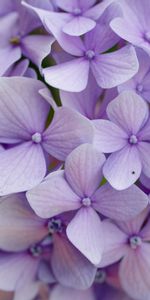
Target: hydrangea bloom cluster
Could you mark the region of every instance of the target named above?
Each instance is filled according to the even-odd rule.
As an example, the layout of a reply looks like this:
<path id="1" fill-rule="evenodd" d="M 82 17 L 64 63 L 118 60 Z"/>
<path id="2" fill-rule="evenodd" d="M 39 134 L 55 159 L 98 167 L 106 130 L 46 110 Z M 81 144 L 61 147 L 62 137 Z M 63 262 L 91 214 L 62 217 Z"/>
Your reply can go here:
<path id="1" fill-rule="evenodd" d="M 0 0 L 0 7 L 0 300 L 150 300 L 150 116 L 150 2 L 145 0 Z"/>

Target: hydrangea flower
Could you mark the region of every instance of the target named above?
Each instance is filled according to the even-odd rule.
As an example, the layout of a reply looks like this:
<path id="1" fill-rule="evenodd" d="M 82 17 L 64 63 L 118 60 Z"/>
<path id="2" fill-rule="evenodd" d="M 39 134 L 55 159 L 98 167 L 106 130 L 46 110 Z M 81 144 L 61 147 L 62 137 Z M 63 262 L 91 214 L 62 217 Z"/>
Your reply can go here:
<path id="1" fill-rule="evenodd" d="M 137 74 L 131 79 L 118 87 L 118 91 L 121 92 L 125 90 L 133 90 L 138 94 L 144 99 L 149 102 L 150 102 L 150 59 L 148 54 L 142 50 L 137 48 L 136 51 L 139 63 L 139 69 Z"/>
<path id="2" fill-rule="evenodd" d="M 57 171 L 47 176 L 42 183 L 33 189 L 27 192 L 27 198 L 31 206 L 38 215 L 43 218 L 47 218 L 52 217 L 64 212 L 77 210 L 77 212 L 67 227 L 67 235 L 72 244 L 94 264 L 99 264 L 103 250 L 103 233 L 101 220 L 97 212 L 99 212 L 106 216 L 121 220 L 125 220 L 131 218 L 139 213 L 148 203 L 147 196 L 135 186 L 132 187 L 120 193 L 106 184 L 98 189 L 100 183 L 102 178 L 102 167 L 105 161 L 104 155 L 93 148 L 88 144 L 84 144 L 75 149 L 67 158 L 65 164 L 65 170 Z"/>
<path id="3" fill-rule="evenodd" d="M 92 142 L 93 138 L 93 128 L 87 119 L 75 112 L 67 108 L 58 108 L 50 125 L 46 130 L 45 126 L 47 117 L 50 107 L 48 103 L 39 93 L 39 89 L 45 89 L 45 85 L 38 80 L 22 77 L 2 78 L 0 80 L 0 143 L 7 145 L 7 150 L 2 152 L 0 156 L 0 195 L 4 195 L 17 192 L 26 191 L 39 183 L 43 178 L 47 171 L 46 158 L 48 153 L 60 160 L 64 160 L 69 153 L 76 147 L 81 144 L 87 142 Z"/>
<path id="4" fill-rule="evenodd" d="M 149 1 L 145 0 L 123 0 L 115 2 L 119 5 L 118 6 L 122 8 L 122 16 L 120 16 L 111 21 L 110 25 L 114 32 L 120 36 L 120 37 L 134 45 L 141 48 L 149 54 L 150 54 L 150 32 L 149 28 L 150 24 L 149 17 L 150 9 L 150 5 Z"/>
<path id="5" fill-rule="evenodd" d="M 93 121 L 96 129 L 95 144 L 99 149 L 101 151 L 105 153 L 113 153 L 108 157 L 103 169 L 103 173 L 106 178 L 113 187 L 118 190 L 126 189 L 130 186 L 140 177 L 141 171 L 148 177 L 150 177 L 150 159 L 149 155 L 150 147 L 150 134 L 149 109 L 147 103 L 138 95 L 134 92 L 130 91 L 124 91 L 119 96 L 109 103 L 106 110 L 109 120 L 97 120 Z"/>
<path id="6" fill-rule="evenodd" d="M 41 68 L 41 64 L 43 59 L 50 53 L 52 43 L 54 42 L 54 38 L 49 35 L 44 35 L 40 34 L 36 35 L 31 35 L 30 32 L 39 26 L 39 22 L 35 15 L 35 23 L 34 20 L 33 13 L 27 13 L 27 9 L 20 5 L 21 0 L 13 3 L 17 3 L 15 11 L 15 4 L 14 6 L 14 10 L 7 14 L 0 17 L 0 34 L 1 38 L 0 45 L 0 76 L 2 76 L 14 63 L 20 59 L 22 55 L 28 58 L 40 68 Z"/>
<path id="7" fill-rule="evenodd" d="M 150 243 L 149 245 L 150 237 L 150 224 L 149 220 L 146 224 L 144 224 L 148 211 L 146 210 L 141 213 L 141 214 L 131 221 L 127 222 L 121 222 L 114 224 L 106 219 L 103 224 L 105 239 L 104 255 L 100 264 L 102 267 L 123 258 L 120 264 L 119 271 L 119 275 L 121 282 L 123 288 L 129 296 L 136 300 L 147 299 L 150 293 L 149 280 L 150 266 L 149 259 Z"/>

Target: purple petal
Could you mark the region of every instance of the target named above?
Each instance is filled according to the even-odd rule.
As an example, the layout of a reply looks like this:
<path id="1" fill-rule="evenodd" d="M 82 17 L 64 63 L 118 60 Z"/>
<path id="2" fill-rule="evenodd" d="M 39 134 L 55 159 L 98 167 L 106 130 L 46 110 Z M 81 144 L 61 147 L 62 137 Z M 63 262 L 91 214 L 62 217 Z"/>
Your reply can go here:
<path id="1" fill-rule="evenodd" d="M 6 251 L 21 251 L 26 249 L 30 246 L 38 242 L 44 238 L 47 234 L 47 230 L 42 220 L 36 216 L 30 208 L 25 198 L 24 194 L 15 194 L 7 197 L 2 197 L 0 203 L 0 248 Z M 8 225 L 11 224 L 11 226 Z"/>
<path id="2" fill-rule="evenodd" d="M 150 258 L 149 254 L 150 248 L 149 244 L 143 243 L 136 253 L 134 252 L 136 251 L 130 250 L 130 251 L 126 257 L 122 260 L 119 273 L 122 286 L 126 293 L 133 298 L 138 299 L 148 299 L 150 287 L 149 281 L 150 273 Z"/>
<path id="3" fill-rule="evenodd" d="M 89 80 L 87 86 L 85 90 L 79 93 L 75 93 L 67 92 L 60 90 L 60 96 L 62 104 L 64 107 L 68 107 L 79 112 L 83 115 L 90 119 L 94 119 L 97 117 L 96 112 L 96 105 L 98 101 L 99 96 L 102 94 L 102 90 L 101 89 L 97 84 L 92 74 L 90 72 L 89 76 Z M 86 102 L 85 100 L 86 98 Z"/>
<path id="4" fill-rule="evenodd" d="M 111 153 L 121 149 L 128 144 L 128 137 L 125 131 L 123 131 L 120 127 L 113 123 L 107 120 L 94 120 L 93 123 L 95 127 L 94 145 L 101 151 L 105 153 Z"/>
<path id="5" fill-rule="evenodd" d="M 0 49 L 0 76 L 4 75 L 4 74 L 8 69 L 9 68 L 17 61 L 21 58 L 21 51 L 20 47 L 13 48 L 10 44 L 10 46 L 3 48 Z"/>
<path id="6" fill-rule="evenodd" d="M 96 268 L 63 236 L 55 235 L 54 238 L 54 248 L 51 261 L 54 274 L 59 282 L 64 286 L 83 290 L 89 288 L 92 284 L 94 280 L 96 272 Z"/>
<path id="7" fill-rule="evenodd" d="M 43 69 L 43 73 L 45 78 L 45 80 L 48 84 L 52 86 L 66 91 L 73 92 L 79 92 L 85 89 L 87 85 L 88 81 L 89 71 L 89 61 L 84 59 L 85 58 L 78 58 L 62 64 L 58 64 L 58 65 Z M 80 76 L 80 81 L 79 79 Z"/>
<path id="8" fill-rule="evenodd" d="M 105 184 L 97 190 L 95 194 L 92 198 L 93 202 L 93 207 L 99 212 L 105 216 L 106 216 L 115 220 L 125 221 L 133 218 L 139 214 L 143 209 L 147 207 L 149 201 L 148 200 L 148 196 L 141 190 L 135 185 L 133 185 L 127 189 L 120 191 L 118 191 L 112 188 L 109 184 Z"/>
<path id="9" fill-rule="evenodd" d="M 31 283 L 35 278 L 36 273 L 38 265 L 38 260 L 24 253 L 22 254 L 1 254 L 0 257 L 0 289 L 8 291 L 13 291 L 17 289 L 19 289 L 26 285 Z"/>
<path id="10" fill-rule="evenodd" d="M 60 285 L 58 285 L 52 290 L 51 295 L 51 300 L 70 300 L 70 296 L 71 298 L 71 300 L 80 300 L 78 299 L 87 300 L 95 300 L 95 297 L 93 292 L 92 289 L 82 290 L 75 289 L 64 287 Z"/>
<path id="11" fill-rule="evenodd" d="M 94 132 L 93 127 L 89 120 L 84 117 L 71 109 L 62 107 L 63 108 L 60 108 L 56 111 L 52 122 L 48 129 L 45 132 L 43 136 L 43 146 L 46 151 L 55 157 L 60 160 L 65 160 L 65 159 L 70 152 L 75 148 L 81 144 L 86 143 L 92 143 L 93 139 Z"/>
<path id="12" fill-rule="evenodd" d="M 105 156 L 100 152 L 95 149 L 92 145 L 88 144 L 84 144 L 73 150 L 67 158 L 65 164 L 65 176 L 70 185 L 76 193 L 77 194 L 81 197 L 90 197 L 95 191 L 98 187 L 102 179 L 102 167 L 105 161 Z"/>
<path id="13" fill-rule="evenodd" d="M 100 55 L 95 58 L 96 59 L 91 62 L 91 65 L 92 71 L 94 75 L 99 86 L 103 88 L 111 88 L 116 86 L 128 80 L 136 74 L 138 70 L 138 61 L 136 55 L 135 49 L 131 46 L 126 46 L 119 50 L 111 53 L 103 54 Z"/>
<path id="14" fill-rule="evenodd" d="M 31 140 L 32 134 L 37 132 L 41 133 L 44 129 L 49 107 L 48 103 L 39 95 L 38 91 L 46 86 L 41 82 L 37 80 L 21 77 L 12 77 L 10 78 L 0 78 L 0 143 L 17 143 L 23 140 Z"/>
<path id="15" fill-rule="evenodd" d="M 12 77 L 13 76 L 23 76 L 27 70 L 29 66 L 29 61 L 28 59 L 24 59 L 22 60 L 16 64 L 15 64 L 6 71 L 5 74 L 6 78 L 8 76 Z"/>
<path id="16" fill-rule="evenodd" d="M 96 25 L 95 21 L 92 20 L 88 18 L 81 16 L 77 16 L 79 17 L 75 17 L 70 21 L 63 26 L 63 32 L 72 36 L 79 36 L 84 34 L 89 31 L 93 29 Z"/>
<path id="17" fill-rule="evenodd" d="M 114 122 L 116 124 L 121 127 L 129 134 L 134 134 L 136 135 L 140 129 L 144 126 L 147 120 L 149 115 L 149 111 L 147 103 L 138 95 L 135 92 L 131 91 L 124 91 L 110 103 L 108 105 L 107 110 L 107 114 L 110 120 Z"/>
<path id="18" fill-rule="evenodd" d="M 27 192 L 26 196 L 30 204 L 30 205 L 36 213 L 38 215 L 43 218 L 49 218 L 53 216 L 57 215 L 63 212 L 74 210 L 79 208 L 80 206 L 80 200 L 78 196 L 74 193 L 67 182 L 64 177 L 64 171 L 57 171 L 48 175 L 41 184 L 37 186 L 33 189 Z"/>
<path id="19" fill-rule="evenodd" d="M 92 207 L 88 207 L 90 208 L 81 208 L 77 213 L 70 223 L 68 224 L 67 229 L 67 235 L 71 243 L 90 261 L 95 265 L 99 264 L 102 256 L 103 248 L 103 234 L 101 222 L 99 217 Z"/>
<path id="20" fill-rule="evenodd" d="M 56 5 L 60 8 L 65 11 L 72 12 L 73 12 L 73 9 L 78 8 L 84 9 L 88 9 L 90 7 L 95 4 L 96 0 L 86 0 L 86 2 L 83 0 L 77 1 L 79 0 L 72 0 L 74 1 L 67 0 L 61 1 L 63 0 L 56 0 Z"/>
<path id="21" fill-rule="evenodd" d="M 147 142 L 139 142 L 138 147 L 139 153 L 140 151 L 140 156 L 142 164 L 142 170 L 145 175 L 150 178 L 150 154 L 149 156 L 150 152 L 150 141 L 149 143 Z"/>
<path id="22" fill-rule="evenodd" d="M 104 243 L 104 247 L 102 257 L 102 259 L 99 265 L 99 267 L 104 267 L 110 265 L 115 262 L 119 261 L 126 253 L 126 249 L 127 251 L 126 245 L 127 235 L 120 230 L 116 225 L 107 220 L 106 220 L 102 222 L 103 235 Z"/>
<path id="23" fill-rule="evenodd" d="M 127 145 L 127 146 L 120 150 L 116 152 L 111 154 L 106 161 L 103 168 L 103 173 L 105 177 L 108 181 L 115 189 L 120 190 L 125 189 L 132 185 L 140 176 L 142 168 L 142 165 L 138 150 L 135 146 L 133 146 Z"/>
<path id="24" fill-rule="evenodd" d="M 25 191 L 32 188 L 38 184 L 42 180 L 45 175 L 46 171 L 46 164 L 43 151 L 40 145 L 34 144 L 31 142 L 27 142 L 22 144 L 15 147 L 9 149 L 1 153 L 0 154 L 0 194 L 1 196 L 9 194 L 18 192 Z"/>
<path id="25" fill-rule="evenodd" d="M 40 68 L 41 68 L 42 60 L 50 53 L 52 44 L 56 40 L 51 36 L 33 35 L 29 35 L 31 36 L 27 36 L 22 39 L 22 50 L 23 54 L 27 57 L 35 64 Z"/>

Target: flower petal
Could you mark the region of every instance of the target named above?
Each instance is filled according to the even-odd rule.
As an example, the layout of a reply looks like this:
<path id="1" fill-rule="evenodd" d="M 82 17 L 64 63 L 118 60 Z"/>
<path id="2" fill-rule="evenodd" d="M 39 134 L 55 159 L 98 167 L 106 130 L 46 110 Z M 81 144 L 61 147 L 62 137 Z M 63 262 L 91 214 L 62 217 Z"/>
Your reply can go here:
<path id="1" fill-rule="evenodd" d="M 128 136 L 125 131 L 123 131 L 120 127 L 113 123 L 108 120 L 104 120 L 100 119 L 102 120 L 94 120 L 93 123 L 95 127 L 94 145 L 101 151 L 105 153 L 111 153 L 121 149 L 128 143 Z"/>
<path id="2" fill-rule="evenodd" d="M 139 151 L 142 164 L 142 170 L 145 175 L 149 178 L 150 178 L 150 154 L 149 156 L 150 152 L 150 140 L 148 144 L 148 142 L 139 142 L 138 147 L 138 151 Z"/>
<path id="3" fill-rule="evenodd" d="M 70 297 L 73 300 L 80 300 L 78 299 L 87 300 L 95 300 L 94 292 L 91 290 L 93 289 L 81 290 L 70 288 L 64 287 L 60 285 L 58 285 L 52 290 L 50 298 L 52 300 L 70 300 Z"/>
<path id="4" fill-rule="evenodd" d="M 135 92 L 131 91 L 124 91 L 111 102 L 108 104 L 107 109 L 107 114 L 110 120 L 119 126 L 129 134 L 134 134 L 136 135 L 140 129 L 144 126 L 147 120 L 149 115 L 149 111 L 147 103 L 138 95 Z"/>
<path id="5" fill-rule="evenodd" d="M 95 191 L 98 187 L 102 179 L 102 167 L 105 161 L 105 156 L 94 148 L 93 147 L 92 145 L 88 144 L 84 144 L 80 146 L 73 150 L 67 158 L 65 164 L 65 176 L 70 185 L 77 194 L 81 197 L 90 197 Z"/>
<path id="6" fill-rule="evenodd" d="M 66 91 L 73 92 L 80 92 L 86 88 L 88 82 L 89 70 L 89 61 L 83 58 L 78 58 L 58 65 L 43 69 L 43 73 L 45 78 L 45 80 L 48 84 L 52 86 Z M 80 81 L 79 79 L 80 76 Z"/>
<path id="7" fill-rule="evenodd" d="M 94 134 L 94 130 L 92 125 L 90 121 L 86 118 L 78 113 L 68 108 L 62 107 L 56 110 L 53 120 L 48 129 L 44 132 L 43 137 L 43 146 L 46 151 L 55 157 L 60 160 L 65 160 L 68 154 L 75 148 L 81 144 L 86 143 L 92 143 Z"/>
<path id="8" fill-rule="evenodd" d="M 135 49 L 131 46 L 126 46 L 121 49 L 112 53 L 102 54 L 96 57 L 91 63 L 91 65 L 92 71 L 99 86 L 103 88 L 111 88 L 116 86 L 128 80 L 134 76 L 137 72 L 139 67 L 138 62 L 136 55 Z"/>
<path id="9" fill-rule="evenodd" d="M 139 249 L 135 252 L 136 251 L 130 250 L 130 251 L 126 257 L 122 260 L 119 273 L 122 286 L 126 293 L 133 298 L 138 300 L 143 299 L 148 299 L 150 288 L 150 284 L 149 280 L 150 274 L 150 258 L 149 254 L 150 248 L 149 244 L 143 243 Z"/>
<path id="10" fill-rule="evenodd" d="M 1 198 L 0 203 L 0 249 L 7 251 L 21 251 L 26 249 L 30 246 L 40 241 L 46 236 L 48 232 L 43 221 L 35 215 L 29 206 L 24 195 L 25 194 L 14 194 L 9 196 Z"/>
<path id="11" fill-rule="evenodd" d="M 104 243 L 104 247 L 102 257 L 102 259 L 99 265 L 99 267 L 104 267 L 112 264 L 120 260 L 125 254 L 127 249 L 126 246 L 127 235 L 120 230 L 117 226 L 110 221 L 108 220 L 104 220 L 102 223 L 103 235 Z"/>
<path id="12" fill-rule="evenodd" d="M 54 274 L 61 285 L 82 290 L 89 288 L 92 284 L 94 280 L 96 272 L 96 268 L 73 246 L 65 237 L 57 235 L 55 235 L 54 238 L 54 248 L 51 262 Z"/>
<path id="13" fill-rule="evenodd" d="M 109 184 L 105 184 L 98 189 L 93 197 L 92 196 L 93 204 L 94 208 L 99 212 L 105 216 L 106 216 L 115 220 L 119 220 L 124 221 L 129 220 L 133 218 L 139 214 L 143 209 L 147 207 L 149 201 L 148 200 L 148 196 L 139 188 L 135 185 L 133 185 L 127 189 L 120 191 L 118 191 L 112 188 Z"/>
<path id="14" fill-rule="evenodd" d="M 44 84 L 38 80 L 22 77 L 1 77 L 0 80 L 0 143 L 17 143 L 23 140 L 31 140 L 31 135 L 37 132 L 41 133 L 44 129 L 49 107 L 49 104 L 39 95 L 38 91 L 43 88 L 45 88 Z"/>
<path id="15" fill-rule="evenodd" d="M 81 16 L 77 16 L 79 17 L 75 17 L 70 21 L 63 26 L 63 32 L 72 36 L 79 36 L 84 34 L 89 31 L 93 29 L 96 25 L 95 21 L 94 21 L 89 18 L 88 18 Z"/>
<path id="16" fill-rule="evenodd" d="M 74 210 L 79 208 L 80 206 L 80 200 L 78 196 L 74 193 L 67 182 L 64 177 L 64 171 L 57 171 L 48 175 L 41 184 L 37 186 L 33 189 L 29 191 L 28 191 L 26 195 L 30 205 L 36 213 L 38 215 L 43 218 L 49 218 L 59 214 L 63 212 Z"/>
<path id="17" fill-rule="evenodd" d="M 142 166 L 138 150 L 135 146 L 127 146 L 120 150 L 116 152 L 111 154 L 106 161 L 103 168 L 103 173 L 105 177 L 108 181 L 113 187 L 114 188 L 118 190 L 122 190 L 127 188 L 133 184 L 140 176 L 142 168 Z"/>
<path id="18" fill-rule="evenodd" d="M 68 224 L 67 229 L 67 235 L 72 244 L 90 261 L 95 265 L 99 264 L 102 256 L 103 248 L 103 233 L 100 218 L 97 213 L 96 213 L 92 207 L 88 207 L 90 208 L 81 208 L 77 213 L 70 223 Z"/>

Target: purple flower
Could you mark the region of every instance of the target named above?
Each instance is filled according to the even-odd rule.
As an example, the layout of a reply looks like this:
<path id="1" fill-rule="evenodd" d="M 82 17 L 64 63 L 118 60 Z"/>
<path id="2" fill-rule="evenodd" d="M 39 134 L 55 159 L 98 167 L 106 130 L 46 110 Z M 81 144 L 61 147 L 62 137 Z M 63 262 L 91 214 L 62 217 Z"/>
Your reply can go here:
<path id="1" fill-rule="evenodd" d="M 106 184 L 98 189 L 102 176 L 102 169 L 105 159 L 104 155 L 96 150 L 90 144 L 84 144 L 75 149 L 66 159 L 65 170 L 54 172 L 47 176 L 43 182 L 33 189 L 27 192 L 27 198 L 31 206 L 40 217 L 49 218 L 64 212 L 77 210 L 77 212 L 67 227 L 67 235 L 72 244 L 94 264 L 98 264 L 100 262 L 103 249 L 103 232 L 100 218 L 97 212 L 99 212 L 108 217 L 121 220 L 129 219 L 136 215 L 148 205 L 148 197 L 139 189 L 134 185 L 125 191 L 119 192 L 113 189 L 110 185 Z"/>
<path id="2" fill-rule="evenodd" d="M 33 78 L 37 78 L 37 74 L 36 73 L 33 69 L 29 67 L 29 63 L 30 63 L 28 59 L 24 59 L 19 62 L 12 65 L 6 72 L 3 76 L 7 76 L 5 77 L 11 76 L 9 77 L 16 76 L 24 76 Z"/>
<path id="3" fill-rule="evenodd" d="M 116 2 L 122 9 L 122 17 L 118 17 L 111 21 L 110 25 L 114 32 L 120 36 L 120 37 L 136 46 L 141 48 L 147 52 L 149 55 L 150 53 L 150 32 L 149 28 L 150 24 L 149 18 L 150 8 L 150 2 L 146 0 L 122 0 L 120 1 L 116 1 Z"/>
<path id="4" fill-rule="evenodd" d="M 96 129 L 95 144 L 99 149 L 101 151 L 105 153 L 112 153 L 107 159 L 106 163 L 104 164 L 103 173 L 106 178 L 115 189 L 120 190 L 127 188 L 135 182 L 140 177 L 141 171 L 148 177 L 150 177 L 150 158 L 149 154 L 150 148 L 150 132 L 149 109 L 147 103 L 142 98 L 132 91 L 125 91 L 107 105 L 107 114 L 110 121 L 106 120 L 97 120 L 93 121 Z"/>
<path id="5" fill-rule="evenodd" d="M 46 120 L 50 107 L 47 101 L 39 94 L 39 90 L 42 89 L 47 92 L 43 83 L 37 80 L 23 77 L 18 77 L 6 78 L 2 77 L 0 80 L 0 142 L 7 146 L 7 150 L 2 152 L 0 156 L 0 195 L 3 195 L 27 190 L 38 184 L 42 180 L 45 175 L 47 170 L 46 159 L 48 153 L 60 160 L 64 160 L 69 153 L 76 147 L 81 144 L 87 142 L 92 142 L 93 138 L 93 127 L 88 120 L 74 111 L 68 108 L 60 108 L 56 109 L 53 119 L 49 127 L 45 129 Z"/>
<path id="6" fill-rule="evenodd" d="M 147 54 L 142 50 L 137 48 L 136 50 L 139 63 L 139 70 L 137 74 L 131 79 L 118 87 L 118 91 L 121 92 L 125 90 L 133 90 L 147 101 L 150 102 L 150 59 L 148 54 Z"/>
<path id="7" fill-rule="evenodd" d="M 52 43 L 54 42 L 54 37 L 50 36 L 38 34 L 39 35 L 30 35 L 31 31 L 39 26 L 39 22 L 36 16 L 34 17 L 25 7 L 21 6 L 20 2 L 17 1 L 16 10 L 5 15 L 0 18 L 0 34 L 1 38 L 0 43 L 0 76 L 2 76 L 14 63 L 20 59 L 22 55 L 28 58 L 40 68 L 41 68 L 41 64 L 43 59 L 50 53 Z"/>
<path id="8" fill-rule="evenodd" d="M 27 7 L 33 9 L 40 17 L 42 21 L 46 15 L 48 17 L 50 21 L 53 19 L 57 22 L 61 22 L 62 21 L 64 23 L 61 29 L 63 33 L 64 33 L 71 36 L 78 36 L 82 35 L 91 30 L 96 26 L 96 22 L 105 10 L 109 4 L 109 3 L 105 2 L 105 1 L 96 5 L 95 6 L 96 0 L 85 0 L 87 1 L 81 0 L 71 0 L 73 1 L 67 0 L 56 0 L 55 3 L 56 6 L 64 12 L 50 12 L 48 8 L 46 9 L 41 9 L 37 4 L 37 7 L 30 5 L 27 3 L 23 1 L 23 4 Z"/>
<path id="9" fill-rule="evenodd" d="M 146 210 L 141 213 L 141 214 L 131 221 L 126 223 L 120 222 L 116 225 L 106 219 L 103 223 L 104 237 L 105 241 L 104 252 L 100 266 L 104 266 L 112 263 L 124 257 L 120 263 L 119 271 L 119 275 L 123 289 L 125 290 L 128 295 L 137 300 L 148 299 L 150 291 L 149 283 L 150 269 L 149 253 L 150 249 L 150 224 L 149 220 L 143 227 L 144 222 L 145 222 L 148 211 Z"/>
<path id="10" fill-rule="evenodd" d="M 99 54 L 106 51 L 110 48 L 115 45 L 118 40 L 118 38 L 112 31 L 109 26 L 110 14 L 110 10 L 106 11 L 95 28 L 86 34 L 83 41 L 78 37 L 69 36 L 62 32 L 62 28 L 66 23 L 65 17 L 62 18 L 56 17 L 51 13 L 47 14 L 41 10 L 31 7 L 39 16 L 47 30 L 53 34 L 63 49 L 70 54 L 77 57 L 64 63 L 44 69 L 43 72 L 47 83 L 57 88 L 72 92 L 79 92 L 85 89 L 88 83 L 89 71 L 91 70 L 99 86 L 103 88 L 112 88 L 132 78 L 138 72 L 138 63 L 135 51 L 131 45 L 114 52 L 105 54 Z"/>

